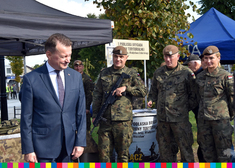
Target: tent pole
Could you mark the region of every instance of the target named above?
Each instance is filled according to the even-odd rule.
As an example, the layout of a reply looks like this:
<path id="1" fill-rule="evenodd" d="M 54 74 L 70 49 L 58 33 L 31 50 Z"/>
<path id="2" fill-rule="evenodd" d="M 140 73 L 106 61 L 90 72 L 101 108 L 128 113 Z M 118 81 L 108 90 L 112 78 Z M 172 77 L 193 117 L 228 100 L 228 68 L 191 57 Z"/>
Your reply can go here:
<path id="1" fill-rule="evenodd" d="M 25 52 L 26 50 L 26 46 L 25 42 L 23 43 L 22 44 L 23 52 L 22 50 L 24 64 L 24 76 L 26 73 L 26 57 L 25 59 L 26 52 Z"/>
<path id="2" fill-rule="evenodd" d="M 235 133 L 235 118 L 233 119 L 234 121 L 234 126 L 233 124 L 234 132 Z M 233 80 L 235 76 L 235 71 L 233 71 Z M 235 105 L 235 101 L 234 100 L 233 106 Z M 235 82 L 233 86 L 235 89 Z M 235 98 L 235 94 L 233 97 L 233 100 Z M 234 133 L 234 138 L 235 140 L 235 135 Z"/>
<path id="3" fill-rule="evenodd" d="M 0 63 L 1 75 L 0 79 L 1 77 L 1 95 L 0 93 L 1 99 L 1 121 L 8 120 L 8 116 L 7 101 L 6 87 L 5 72 L 5 61 L 4 63 L 5 59 L 4 56 L 0 55 Z"/>
<path id="4" fill-rule="evenodd" d="M 147 81 L 146 76 L 146 60 L 144 60 L 144 80 L 146 89 L 147 91 L 147 84 L 146 79 Z M 147 94 L 145 97 L 145 108 L 147 108 Z"/>
<path id="5" fill-rule="evenodd" d="M 26 73 L 26 57 L 24 55 L 23 57 L 24 61 L 23 59 L 24 63 L 24 76 Z"/>

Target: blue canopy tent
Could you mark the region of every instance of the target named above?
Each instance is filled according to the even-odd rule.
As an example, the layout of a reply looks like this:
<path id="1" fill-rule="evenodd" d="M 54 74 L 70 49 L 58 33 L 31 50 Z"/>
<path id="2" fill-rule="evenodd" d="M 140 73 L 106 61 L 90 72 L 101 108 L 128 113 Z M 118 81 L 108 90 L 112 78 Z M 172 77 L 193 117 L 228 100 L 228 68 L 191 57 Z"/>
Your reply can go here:
<path id="1" fill-rule="evenodd" d="M 196 54 L 200 55 L 206 47 L 210 45 L 214 45 L 218 47 L 220 51 L 221 55 L 221 63 L 224 64 L 234 64 L 235 62 L 235 21 L 223 14 L 218 11 L 214 8 L 212 7 L 208 12 L 203 15 L 194 22 L 190 24 L 190 28 L 184 35 L 178 34 L 179 38 L 180 37 L 186 38 L 183 43 L 184 46 L 187 45 L 190 52 Z M 187 36 L 187 33 L 192 33 L 194 37 L 192 39 Z M 197 45 L 194 45 L 195 42 L 197 42 Z"/>

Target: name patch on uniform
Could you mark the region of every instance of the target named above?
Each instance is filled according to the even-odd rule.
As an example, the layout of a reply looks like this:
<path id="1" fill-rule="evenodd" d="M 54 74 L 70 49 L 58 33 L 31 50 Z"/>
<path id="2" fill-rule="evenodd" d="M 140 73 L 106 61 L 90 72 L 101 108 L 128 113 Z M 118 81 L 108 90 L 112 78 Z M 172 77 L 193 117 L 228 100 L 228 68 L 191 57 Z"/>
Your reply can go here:
<path id="1" fill-rule="evenodd" d="M 230 75 L 229 74 L 228 79 L 232 79 L 233 77 L 234 76 Z"/>

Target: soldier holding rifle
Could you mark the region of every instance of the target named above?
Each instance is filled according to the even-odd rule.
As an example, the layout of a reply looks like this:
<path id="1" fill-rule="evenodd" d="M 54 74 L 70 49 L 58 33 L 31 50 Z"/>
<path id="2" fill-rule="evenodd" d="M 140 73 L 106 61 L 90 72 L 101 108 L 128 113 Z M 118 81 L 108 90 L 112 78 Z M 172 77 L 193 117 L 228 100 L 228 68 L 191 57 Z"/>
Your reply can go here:
<path id="1" fill-rule="evenodd" d="M 113 91 L 112 95 L 117 97 L 113 104 L 108 106 L 103 115 L 106 121 L 102 120 L 99 124 L 98 138 L 99 162 L 109 162 L 114 148 L 118 155 L 117 162 L 128 162 L 128 158 L 129 148 L 132 142 L 132 136 L 133 132 L 132 125 L 132 105 L 131 101 L 133 96 L 137 96 L 144 97 L 146 94 L 146 90 L 144 86 L 141 81 L 137 77 L 137 72 L 132 69 L 125 66 L 128 57 L 126 47 L 118 46 L 113 49 L 113 64 L 111 67 L 103 69 L 101 72 L 94 91 L 93 94 L 93 122 L 94 122 L 102 105 L 106 102 L 106 96 L 111 90 L 118 80 L 123 73 L 129 75 L 129 78 L 124 78 L 118 87 Z"/>

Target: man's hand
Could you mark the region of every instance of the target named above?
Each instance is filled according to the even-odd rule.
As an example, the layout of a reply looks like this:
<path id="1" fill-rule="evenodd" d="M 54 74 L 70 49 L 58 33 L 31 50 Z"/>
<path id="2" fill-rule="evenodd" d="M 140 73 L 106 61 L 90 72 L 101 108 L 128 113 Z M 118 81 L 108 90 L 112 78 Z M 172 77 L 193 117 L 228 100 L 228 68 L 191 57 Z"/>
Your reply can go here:
<path id="1" fill-rule="evenodd" d="M 38 162 L 37 159 L 35 152 L 27 154 L 24 155 L 24 160 L 27 162 Z"/>
<path id="2" fill-rule="evenodd" d="M 86 109 L 86 114 L 90 113 L 90 110 Z"/>
<path id="3" fill-rule="evenodd" d="M 94 123 L 95 119 L 96 118 L 92 118 L 92 123 Z"/>
<path id="4" fill-rule="evenodd" d="M 116 93 L 117 96 L 122 96 L 122 93 L 126 91 L 126 86 L 122 86 L 124 87 L 120 87 L 115 90 L 114 91 L 112 95 L 114 95 Z"/>
<path id="5" fill-rule="evenodd" d="M 75 146 L 71 155 L 73 155 L 72 159 L 74 160 L 81 156 L 83 154 L 84 148 L 85 147 Z"/>
<path id="6" fill-rule="evenodd" d="M 152 101 L 149 101 L 147 104 L 148 107 L 152 107 Z"/>

